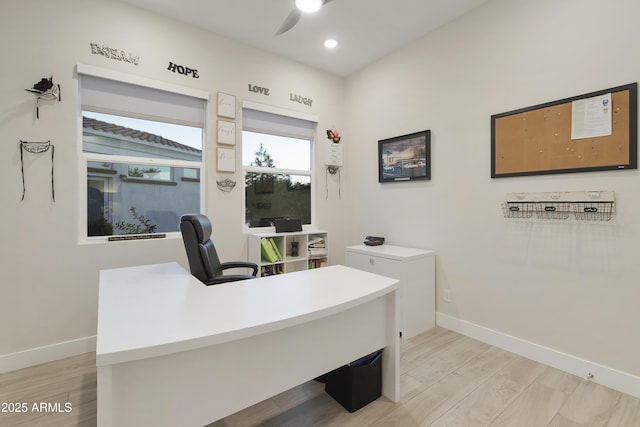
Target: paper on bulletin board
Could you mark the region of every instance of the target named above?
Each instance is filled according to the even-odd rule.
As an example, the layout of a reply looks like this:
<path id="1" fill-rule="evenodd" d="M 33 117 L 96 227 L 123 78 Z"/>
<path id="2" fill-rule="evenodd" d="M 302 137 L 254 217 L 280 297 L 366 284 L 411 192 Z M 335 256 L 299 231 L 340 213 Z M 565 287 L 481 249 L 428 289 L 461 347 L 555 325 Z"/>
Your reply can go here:
<path id="1" fill-rule="evenodd" d="M 572 115 L 571 140 L 612 135 L 611 92 L 604 95 L 578 100 L 572 102 Z"/>

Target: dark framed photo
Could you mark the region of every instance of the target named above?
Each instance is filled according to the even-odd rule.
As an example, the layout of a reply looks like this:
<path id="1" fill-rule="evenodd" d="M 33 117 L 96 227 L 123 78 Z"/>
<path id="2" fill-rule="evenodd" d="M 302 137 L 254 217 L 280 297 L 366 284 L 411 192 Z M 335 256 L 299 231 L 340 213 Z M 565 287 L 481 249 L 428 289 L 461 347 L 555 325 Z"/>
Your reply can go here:
<path id="1" fill-rule="evenodd" d="M 392 182 L 416 180 L 431 180 L 430 130 L 423 131 L 378 141 L 379 177 L 379 182 Z"/>

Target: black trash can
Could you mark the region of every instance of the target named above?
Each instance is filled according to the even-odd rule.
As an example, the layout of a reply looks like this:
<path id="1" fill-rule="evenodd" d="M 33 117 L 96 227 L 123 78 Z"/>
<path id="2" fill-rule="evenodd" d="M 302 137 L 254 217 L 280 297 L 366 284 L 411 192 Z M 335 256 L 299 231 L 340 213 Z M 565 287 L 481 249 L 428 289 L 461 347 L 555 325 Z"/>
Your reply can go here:
<path id="1" fill-rule="evenodd" d="M 322 376 L 322 381 L 325 382 L 325 391 L 346 409 L 350 412 L 354 412 L 381 396 L 382 386 L 382 367 L 381 363 L 383 349 L 381 349 L 334 370 Z"/>

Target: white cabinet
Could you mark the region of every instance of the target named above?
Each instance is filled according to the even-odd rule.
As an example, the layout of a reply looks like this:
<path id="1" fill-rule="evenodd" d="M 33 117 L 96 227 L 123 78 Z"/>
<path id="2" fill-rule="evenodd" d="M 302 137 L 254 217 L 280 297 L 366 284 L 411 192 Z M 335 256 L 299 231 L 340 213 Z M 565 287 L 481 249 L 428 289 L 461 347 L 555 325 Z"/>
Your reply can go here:
<path id="1" fill-rule="evenodd" d="M 305 230 L 298 232 L 277 233 L 273 232 L 249 234 L 248 255 L 249 260 L 258 264 L 261 276 L 287 273 L 326 266 L 328 262 L 327 232 L 322 230 Z M 273 252 L 264 252 L 273 247 Z"/>
<path id="2" fill-rule="evenodd" d="M 434 327 L 435 323 L 435 252 L 426 250 L 386 245 L 368 246 L 364 245 L 350 246 L 346 248 L 346 265 L 355 268 L 400 280 L 399 302 L 400 312 L 400 330 L 403 338 L 409 338 Z"/>

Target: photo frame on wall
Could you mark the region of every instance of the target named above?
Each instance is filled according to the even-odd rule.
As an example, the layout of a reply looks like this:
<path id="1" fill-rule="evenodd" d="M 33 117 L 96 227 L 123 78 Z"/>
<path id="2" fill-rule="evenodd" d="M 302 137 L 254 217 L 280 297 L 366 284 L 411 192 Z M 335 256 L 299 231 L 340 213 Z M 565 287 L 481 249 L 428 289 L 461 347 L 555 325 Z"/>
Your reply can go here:
<path id="1" fill-rule="evenodd" d="M 217 172 L 235 172 L 235 149 L 223 148 L 217 148 Z"/>
<path id="2" fill-rule="evenodd" d="M 401 136 L 380 140 L 378 142 L 379 178 L 379 183 L 419 180 L 431 180 L 430 129 Z"/>
<path id="3" fill-rule="evenodd" d="M 217 142 L 220 144 L 231 145 L 235 145 L 236 139 L 236 123 L 224 120 L 217 120 Z"/>
<path id="4" fill-rule="evenodd" d="M 222 92 L 218 92 L 217 97 L 217 115 L 220 117 L 235 119 L 236 115 L 236 99 L 235 95 L 227 94 Z"/>

